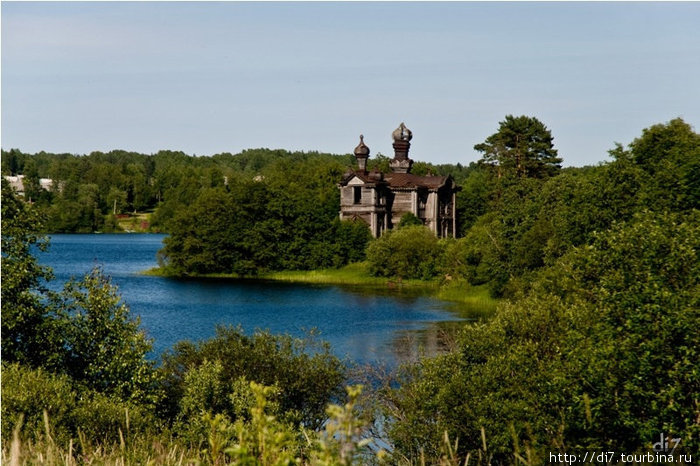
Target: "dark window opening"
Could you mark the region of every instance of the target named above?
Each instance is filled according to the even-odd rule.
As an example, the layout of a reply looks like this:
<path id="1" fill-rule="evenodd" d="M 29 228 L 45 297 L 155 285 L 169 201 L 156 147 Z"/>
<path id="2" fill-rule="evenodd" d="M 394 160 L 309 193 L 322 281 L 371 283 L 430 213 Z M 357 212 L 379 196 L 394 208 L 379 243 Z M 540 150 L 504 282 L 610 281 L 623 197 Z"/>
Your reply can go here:
<path id="1" fill-rule="evenodd" d="M 356 187 L 353 188 L 354 200 L 354 204 L 360 204 L 362 195 L 361 192 L 361 187 L 356 186 Z"/>

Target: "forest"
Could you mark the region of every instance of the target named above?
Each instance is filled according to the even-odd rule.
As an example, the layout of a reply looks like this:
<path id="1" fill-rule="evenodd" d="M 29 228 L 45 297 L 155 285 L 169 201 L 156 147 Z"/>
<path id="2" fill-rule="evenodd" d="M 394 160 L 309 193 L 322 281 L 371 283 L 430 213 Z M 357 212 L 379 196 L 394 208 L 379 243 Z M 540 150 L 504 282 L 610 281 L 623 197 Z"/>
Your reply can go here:
<path id="1" fill-rule="evenodd" d="M 681 118 L 651 126 L 626 145 L 614 144 L 607 161 L 595 166 L 564 168 L 548 127 L 534 117 L 508 115 L 493 135 L 474 147 L 483 158 L 466 166 L 415 163 L 413 173 L 451 174 L 463 188 L 458 197 L 458 239 L 438 239 L 414 218 L 403 218 L 397 228 L 374 240 L 362 223 L 338 221 L 338 180 L 353 165 L 353 156 L 260 149 L 201 158 L 165 151 L 150 155 L 117 151 L 85 155 L 2 152 L 2 174 L 25 174 L 25 197 L 21 198 L 2 180 L 2 416 L 3 462 L 16 453 L 25 458 L 52 457 L 62 464 L 71 461 L 146 464 L 546 464 L 551 454 L 602 451 L 631 454 L 651 451 L 660 434 L 680 439 L 675 455 L 700 452 L 700 161 L 700 135 Z M 164 273 L 175 276 L 220 273 L 251 278 L 282 270 L 336 269 L 359 263 L 369 276 L 432 281 L 459 293 L 481 285 L 500 301 L 494 314 L 463 327 L 448 353 L 426 358 L 386 375 L 343 365 L 322 342 L 222 326 L 212 340 L 176 344 L 157 364 L 146 358 L 150 345 L 109 280 L 97 269 L 55 294 L 41 286 L 51 272 L 37 263 L 33 251 L 46 245 L 45 233 L 119 231 L 119 216 L 148 213 L 148 230 L 170 233 L 158 258 Z M 372 156 L 369 166 L 388 171 L 388 157 Z M 48 192 L 39 186 L 40 177 L 54 180 Z"/>

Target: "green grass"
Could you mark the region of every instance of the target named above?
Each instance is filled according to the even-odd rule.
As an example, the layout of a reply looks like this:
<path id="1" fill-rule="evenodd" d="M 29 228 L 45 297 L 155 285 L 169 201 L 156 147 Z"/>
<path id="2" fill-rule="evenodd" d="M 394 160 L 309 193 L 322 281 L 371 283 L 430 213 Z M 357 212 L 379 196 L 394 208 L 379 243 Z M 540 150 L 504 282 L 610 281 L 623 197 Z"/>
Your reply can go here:
<path id="1" fill-rule="evenodd" d="M 359 287 L 371 289 L 392 289 L 421 292 L 441 300 L 458 304 L 457 308 L 462 313 L 473 315 L 488 315 L 495 311 L 498 300 L 492 297 L 486 285 L 474 286 L 464 281 L 450 281 L 442 282 L 436 279 L 427 281 L 414 279 L 408 280 L 370 276 L 367 263 L 355 263 L 339 269 L 327 269 L 308 271 L 284 271 L 267 274 L 262 277 L 270 280 L 301 283 L 337 285 Z"/>
<path id="2" fill-rule="evenodd" d="M 404 280 L 394 278 L 376 277 L 370 275 L 367 264 L 363 262 L 351 264 L 339 269 L 326 269 L 307 271 L 285 271 L 269 273 L 261 277 L 269 280 L 304 283 L 387 288 L 415 290 L 422 290 L 438 299 L 461 304 L 473 308 L 477 308 L 487 311 L 494 311 L 498 300 L 492 297 L 486 285 L 474 286 L 459 280 L 442 282 L 436 279 L 427 281 L 414 279 Z"/>
<path id="3" fill-rule="evenodd" d="M 187 445 L 183 440 L 168 434 L 139 433 L 133 436 L 120 430 L 118 439 L 90 439 L 79 431 L 77 438 L 69 440 L 67 445 L 57 443 L 51 436 L 48 416 L 44 410 L 45 430 L 37 429 L 33 434 L 34 440 L 20 438 L 19 426 L 13 431 L 12 439 L 4 438 L 0 452 L 2 465 L 14 466 L 29 465 L 63 466 L 98 465 L 130 466 L 135 465 L 191 466 L 195 465 L 254 464 L 258 465 L 287 464 L 322 466 L 377 464 L 398 464 L 406 466 L 425 466 L 425 458 L 415 459 L 390 456 L 383 448 L 374 452 L 363 443 L 366 424 L 353 409 L 355 403 L 352 399 L 344 406 L 329 406 L 330 418 L 321 432 L 304 431 L 304 440 L 297 444 L 289 429 L 264 412 L 264 421 L 248 422 L 241 431 L 234 424 L 210 423 L 211 429 L 198 446 Z M 460 457 L 456 450 L 457 442 L 452 442 L 447 432 L 443 434 L 444 441 L 440 446 L 440 461 L 433 464 L 441 466 L 482 465 L 491 464 L 487 451 L 486 436 L 482 426 L 483 448 Z M 519 465 L 532 466 L 533 462 L 520 457 Z M 527 459 L 531 456 L 527 447 Z"/>
<path id="4" fill-rule="evenodd" d="M 440 286 L 437 281 L 407 280 L 379 277 L 374 277 L 369 274 L 368 266 L 365 262 L 351 264 L 339 269 L 322 269 L 307 271 L 285 271 L 269 272 L 254 276 L 246 277 L 233 273 L 192 274 L 187 276 L 202 278 L 211 278 L 252 279 L 319 284 L 394 287 L 407 287 L 436 288 Z M 166 267 L 157 267 L 142 272 L 143 275 L 167 277 L 177 277 L 181 275 Z"/>
<path id="5" fill-rule="evenodd" d="M 169 278 L 177 278 L 182 276 L 171 269 L 167 267 L 156 267 L 140 272 L 141 275 L 150 276 L 162 277 Z"/>
<path id="6" fill-rule="evenodd" d="M 460 303 L 485 309 L 494 310 L 499 300 L 491 296 L 488 287 L 484 285 L 474 286 L 462 281 L 456 281 L 450 282 L 440 287 L 435 297 L 442 300 Z"/>
<path id="7" fill-rule="evenodd" d="M 411 291 L 423 293 L 444 301 L 460 304 L 460 308 L 466 308 L 487 314 L 495 311 L 498 300 L 490 296 L 488 288 L 482 285 L 474 286 L 460 280 L 453 280 L 442 282 L 438 279 L 428 280 L 377 277 L 370 275 L 367 262 L 352 263 L 340 269 L 322 269 L 306 271 L 283 271 L 271 272 L 253 277 L 243 277 L 237 274 L 223 273 L 194 275 L 199 278 L 218 278 L 241 279 L 247 278 L 285 282 L 326 285 L 336 285 L 365 288 L 369 290 L 392 290 Z M 165 277 L 176 277 L 179 275 L 167 268 L 158 267 L 143 272 L 144 275 Z"/>
<path id="8" fill-rule="evenodd" d="M 260 278 L 278 281 L 323 284 L 352 285 L 361 286 L 365 285 L 369 286 L 396 287 L 436 287 L 440 285 L 435 281 L 409 280 L 404 280 L 392 278 L 376 277 L 370 275 L 367 263 L 362 262 L 350 264 L 340 269 L 323 269 L 307 271 L 288 271 L 272 272 L 261 276 Z"/>

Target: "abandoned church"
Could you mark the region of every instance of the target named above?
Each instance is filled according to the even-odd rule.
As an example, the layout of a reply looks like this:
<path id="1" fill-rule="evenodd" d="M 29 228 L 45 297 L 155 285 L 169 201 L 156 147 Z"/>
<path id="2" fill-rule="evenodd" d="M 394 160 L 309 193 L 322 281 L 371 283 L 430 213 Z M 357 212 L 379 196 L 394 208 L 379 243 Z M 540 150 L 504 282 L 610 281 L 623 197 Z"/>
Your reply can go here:
<path id="1" fill-rule="evenodd" d="M 408 155 L 412 132 L 402 123 L 392 134 L 393 139 L 394 157 L 390 162 L 391 172 L 386 174 L 378 171 L 367 171 L 367 162 L 370 152 L 361 135 L 359 144 L 354 151 L 358 168 L 345 174 L 340 184 L 340 220 L 362 220 L 369 226 L 373 236 L 378 237 L 385 231 L 398 223 L 403 215 L 411 212 L 439 237 L 454 237 L 456 230 L 456 219 L 455 214 L 456 194 L 460 189 L 455 183 L 451 176 L 419 176 L 410 173 L 413 162 Z"/>

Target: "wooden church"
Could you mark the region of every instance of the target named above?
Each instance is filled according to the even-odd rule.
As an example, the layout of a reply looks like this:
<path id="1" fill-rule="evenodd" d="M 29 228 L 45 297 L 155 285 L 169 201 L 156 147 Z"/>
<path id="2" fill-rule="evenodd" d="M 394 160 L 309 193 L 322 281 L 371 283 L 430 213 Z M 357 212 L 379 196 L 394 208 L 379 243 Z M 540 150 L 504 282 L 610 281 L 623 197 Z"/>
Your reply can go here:
<path id="1" fill-rule="evenodd" d="M 439 237 L 454 237 L 456 230 L 456 219 L 455 214 L 456 194 L 461 188 L 457 186 L 451 176 L 418 176 L 410 173 L 413 162 L 408 156 L 412 132 L 402 123 L 392 134 L 393 139 L 394 157 L 390 163 L 391 173 L 384 173 L 367 170 L 367 162 L 370 152 L 361 135 L 359 144 L 354 151 L 358 168 L 345 174 L 340 184 L 340 220 L 362 220 L 369 226 L 373 236 L 377 237 L 398 223 L 403 215 L 411 212 Z"/>

